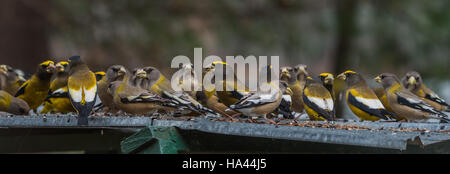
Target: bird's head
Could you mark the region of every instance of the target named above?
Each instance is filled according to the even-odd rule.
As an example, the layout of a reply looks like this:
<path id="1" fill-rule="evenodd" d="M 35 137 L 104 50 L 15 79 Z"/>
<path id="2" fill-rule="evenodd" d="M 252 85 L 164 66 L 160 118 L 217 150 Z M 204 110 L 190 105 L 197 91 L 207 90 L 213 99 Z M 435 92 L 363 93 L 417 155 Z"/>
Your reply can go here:
<path id="1" fill-rule="evenodd" d="M 40 70 L 45 72 L 49 74 L 53 73 L 55 69 L 55 63 L 52 61 L 48 60 L 39 64 L 39 68 Z"/>
<path id="2" fill-rule="evenodd" d="M 282 80 L 286 80 L 291 78 L 291 74 L 293 74 L 294 70 L 292 67 L 286 66 L 285 67 L 281 67 L 280 70 L 280 76 Z"/>
<path id="3" fill-rule="evenodd" d="M 68 68 L 69 62 L 65 61 L 62 61 L 58 62 L 55 66 L 56 72 L 67 72 L 68 70 Z"/>
<path id="4" fill-rule="evenodd" d="M 319 76 L 319 77 L 323 83 L 328 85 L 332 85 L 334 80 L 334 75 L 330 73 L 321 73 Z"/>
<path id="5" fill-rule="evenodd" d="M 402 84 L 407 88 L 416 88 L 422 85 L 422 80 L 421 76 L 418 72 L 414 71 L 410 71 L 406 73 L 406 74 L 402 80 Z"/>
<path id="6" fill-rule="evenodd" d="M 400 82 L 396 75 L 389 73 L 383 73 L 374 78 L 375 81 L 380 84 L 386 89 Z"/>
<path id="7" fill-rule="evenodd" d="M 282 94 L 293 95 L 293 91 L 288 87 L 288 83 L 284 81 L 280 81 L 279 84 L 280 88 L 279 86 L 280 90 L 284 93 Z"/>
<path id="8" fill-rule="evenodd" d="M 351 70 L 348 70 L 338 75 L 337 78 L 342 80 L 344 81 L 350 86 L 358 83 L 361 82 L 365 83 L 364 79 L 362 77 L 359 73 L 356 72 Z"/>
<path id="9" fill-rule="evenodd" d="M 139 79 L 143 79 L 147 77 L 147 73 L 148 72 L 144 71 L 145 70 L 141 68 L 137 68 L 133 70 L 133 75 L 134 77 Z"/>
<path id="10" fill-rule="evenodd" d="M 294 69 L 297 75 L 304 75 L 308 76 L 309 75 L 307 69 L 308 71 L 308 69 L 307 65 L 301 64 L 299 64 L 295 66 Z"/>
<path id="11" fill-rule="evenodd" d="M 106 78 L 108 82 L 111 82 L 119 80 L 120 81 L 124 79 L 127 73 L 127 71 L 125 67 L 121 65 L 113 65 L 108 68 L 106 72 Z"/>
<path id="12" fill-rule="evenodd" d="M 100 72 L 95 72 L 96 80 L 97 82 L 103 79 L 106 75 L 106 73 L 102 71 L 98 71 Z"/>
<path id="13" fill-rule="evenodd" d="M 0 74 L 5 74 L 5 76 L 8 72 L 8 66 L 6 65 L 0 65 Z"/>

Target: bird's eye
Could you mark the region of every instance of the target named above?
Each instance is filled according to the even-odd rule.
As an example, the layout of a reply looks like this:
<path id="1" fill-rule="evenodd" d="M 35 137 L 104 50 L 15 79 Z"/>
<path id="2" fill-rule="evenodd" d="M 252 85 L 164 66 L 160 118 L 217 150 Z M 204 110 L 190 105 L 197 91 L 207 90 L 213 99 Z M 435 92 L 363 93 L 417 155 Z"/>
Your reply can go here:
<path id="1" fill-rule="evenodd" d="M 112 68 L 112 69 L 114 72 L 118 72 L 120 70 L 116 68 Z"/>
<path id="2" fill-rule="evenodd" d="M 41 65 L 42 70 L 43 69 L 47 68 L 47 65 Z"/>
<path id="3" fill-rule="evenodd" d="M 418 82 L 419 78 L 419 77 L 415 77 L 415 78 Z"/>
<path id="4" fill-rule="evenodd" d="M 112 84 L 110 84 L 109 83 L 108 88 L 111 88 L 112 86 Z"/>

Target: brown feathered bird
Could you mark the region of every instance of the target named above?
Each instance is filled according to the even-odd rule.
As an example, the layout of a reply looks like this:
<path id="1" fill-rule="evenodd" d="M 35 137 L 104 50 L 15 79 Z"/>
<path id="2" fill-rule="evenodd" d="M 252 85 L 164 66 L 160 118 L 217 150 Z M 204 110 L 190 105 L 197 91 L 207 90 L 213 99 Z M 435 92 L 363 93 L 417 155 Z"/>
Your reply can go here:
<path id="1" fill-rule="evenodd" d="M 421 76 L 418 72 L 414 71 L 410 71 L 402 78 L 402 82 L 403 86 L 414 94 L 418 96 L 424 101 L 430 105 L 435 109 L 439 111 L 450 111 L 449 106 L 444 99 L 440 98 L 435 92 L 430 89 L 424 84 Z"/>
<path id="2" fill-rule="evenodd" d="M 415 95 L 401 85 L 400 80 L 393 74 L 387 73 L 383 73 L 375 78 L 375 82 L 382 84 L 384 89 L 385 89 L 389 104 L 391 107 L 399 117 L 404 118 L 410 121 L 427 121 L 431 119 L 436 119 L 441 120 L 446 122 L 450 121 L 446 115 L 439 111 L 435 109 L 424 101 L 419 97 Z"/>

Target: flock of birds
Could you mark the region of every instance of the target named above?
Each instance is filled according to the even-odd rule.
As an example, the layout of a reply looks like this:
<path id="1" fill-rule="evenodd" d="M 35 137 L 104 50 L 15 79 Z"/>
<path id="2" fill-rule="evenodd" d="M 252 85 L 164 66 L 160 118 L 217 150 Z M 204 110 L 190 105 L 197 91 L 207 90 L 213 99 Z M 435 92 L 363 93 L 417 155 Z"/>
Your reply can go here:
<path id="1" fill-rule="evenodd" d="M 137 68 L 130 72 L 123 65 L 113 65 L 104 72 L 92 72 L 79 56 L 73 56 L 66 61 L 54 62 L 49 60 L 41 63 L 34 74 L 29 79 L 21 70 L 13 68 L 7 65 L 0 65 L 0 111 L 19 115 L 56 113 L 78 113 L 78 125 L 88 125 L 88 117 L 93 112 L 118 113 L 123 112 L 136 115 L 145 115 L 164 112 L 174 115 L 179 114 L 193 116 L 206 115 L 225 116 L 232 119 L 241 116 L 249 116 L 250 120 L 263 118 L 267 122 L 275 123 L 268 117 L 275 116 L 291 119 L 297 119 L 296 113 L 306 113 L 311 120 L 323 120 L 332 121 L 336 119 L 335 108 L 340 96 L 345 96 L 345 100 L 351 111 L 362 120 L 375 121 L 379 120 L 416 121 L 440 120 L 444 122 L 450 121 L 447 115 L 442 112 L 449 112 L 448 104 L 424 84 L 419 73 L 413 71 L 409 72 L 400 80 L 396 75 L 388 73 L 381 74 L 374 79 L 383 88 L 370 88 L 361 74 L 350 70 L 343 72 L 335 78 L 346 82 L 346 88 L 338 91 L 334 88 L 336 81 L 332 73 L 322 73 L 316 78 L 309 75 L 306 65 L 300 64 L 294 67 L 280 67 L 280 79 L 270 80 L 258 85 L 266 87 L 271 90 L 250 91 L 246 86 L 243 90 L 238 90 L 237 85 L 245 85 L 237 79 L 232 68 L 226 62 L 216 61 L 204 69 L 202 76 L 209 73 L 215 74 L 211 77 L 215 83 L 232 90 L 216 90 L 215 86 L 209 87 L 194 84 L 203 84 L 196 80 L 192 64 L 183 65 L 181 69 L 181 75 L 191 74 L 190 79 L 175 77 L 182 90 L 186 86 L 200 88 L 183 91 L 172 90 L 171 83 L 156 67 Z M 261 69 L 259 73 L 272 77 L 275 73 L 270 65 Z M 220 68 L 223 78 L 214 78 Z M 227 80 L 226 75 L 235 76 L 234 80 Z M 98 97 L 102 103 L 95 104 Z"/>

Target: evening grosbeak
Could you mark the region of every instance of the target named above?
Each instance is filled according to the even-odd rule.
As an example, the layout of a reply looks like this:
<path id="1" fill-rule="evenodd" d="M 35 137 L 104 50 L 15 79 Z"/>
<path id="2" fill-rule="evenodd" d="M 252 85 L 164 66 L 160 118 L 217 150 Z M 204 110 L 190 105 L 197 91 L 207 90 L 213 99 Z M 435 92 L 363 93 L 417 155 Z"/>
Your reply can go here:
<path id="1" fill-rule="evenodd" d="M 335 119 L 334 102 L 331 94 L 326 87 L 323 86 L 322 82 L 315 81 L 311 77 L 307 77 L 305 87 L 303 93 L 303 97 L 304 107 L 306 112 L 311 120 L 317 120 L 326 121 L 324 120 L 332 121 Z"/>
<path id="2" fill-rule="evenodd" d="M 288 83 L 288 87 L 292 90 L 291 100 L 292 98 L 292 109 L 294 112 L 303 113 L 304 109 L 303 101 L 302 94 L 303 96 L 303 91 L 306 81 L 306 77 L 308 74 L 307 70 L 307 66 L 302 64 L 298 64 L 300 65 L 295 66 L 295 68 L 288 67 L 284 67 L 280 68 L 281 73 L 280 74 L 280 79 L 281 81 L 285 81 Z"/>
<path id="3" fill-rule="evenodd" d="M 402 82 L 403 86 L 414 94 L 418 96 L 424 101 L 430 105 L 435 109 L 439 111 L 449 111 L 449 105 L 441 98 L 424 84 L 421 76 L 418 72 L 414 71 L 410 71 L 402 78 Z"/>
<path id="4" fill-rule="evenodd" d="M 366 83 L 363 77 L 358 73 L 349 70 L 344 72 L 336 77 L 340 79 L 345 80 L 347 87 L 345 94 L 346 100 L 349 107 L 356 116 L 358 116 L 361 120 L 365 120 L 376 121 L 381 119 L 388 120 L 391 118 L 396 118 L 396 115 L 386 110 L 381 102 L 373 91 Z"/>
<path id="5" fill-rule="evenodd" d="M 214 84 L 211 84 L 211 89 L 214 89 L 212 90 L 206 90 L 209 89 L 209 88 L 202 85 L 200 91 L 197 91 L 196 96 L 197 101 L 198 101 L 203 105 L 222 115 L 227 116 L 234 116 L 239 114 L 241 113 L 231 110 L 227 110 L 230 108 L 224 104 L 225 103 L 220 102 L 218 97 L 216 96 Z M 204 72 L 203 73 L 203 77 L 206 73 L 213 72 L 214 72 L 214 70 L 211 66 L 210 68 L 206 68 Z"/>
<path id="6" fill-rule="evenodd" d="M 448 116 L 439 111 L 435 109 L 420 98 L 402 86 L 399 79 L 393 74 L 387 73 L 383 73 L 375 78 L 375 82 L 382 84 L 387 96 L 389 104 L 396 114 L 400 117 L 405 119 L 409 121 L 419 121 L 417 122 L 426 121 L 433 119 L 441 120 L 445 122 L 450 121 Z"/>
<path id="7" fill-rule="evenodd" d="M 6 91 L 0 90 L 0 111 L 7 112 L 12 114 L 21 115 L 28 115 L 28 113 L 30 109 L 28 105 L 24 100 L 14 97 Z"/>
<path id="8" fill-rule="evenodd" d="M 133 72 L 130 82 L 131 85 L 147 90 L 164 98 L 170 99 L 179 104 L 188 107 L 192 111 L 198 114 L 204 114 L 205 112 L 209 112 L 213 114 L 217 114 L 213 111 L 203 106 L 197 101 L 190 96 L 189 94 L 182 91 L 176 91 L 172 89 L 171 84 L 171 80 L 166 78 L 157 68 L 150 66 L 142 68 L 136 68 Z"/>
<path id="9" fill-rule="evenodd" d="M 97 84 L 95 75 L 81 59 L 80 56 L 73 56 L 69 58 L 69 71 L 68 84 L 67 84 L 69 96 L 71 103 L 78 113 L 78 120 L 77 125 L 81 125 L 83 126 L 88 125 L 88 118 L 94 106 L 96 98 L 97 92 Z"/>
<path id="10" fill-rule="evenodd" d="M 267 66 L 260 69 L 260 74 L 266 74 L 269 80 L 264 80 L 261 78 L 265 76 L 260 76 L 260 81 L 259 88 L 257 91 L 249 93 L 249 94 L 243 97 L 237 102 L 229 106 L 231 110 L 236 110 L 247 116 L 252 117 L 262 117 L 267 119 L 266 115 L 272 112 L 280 105 L 282 98 L 282 94 L 280 89 L 277 83 L 280 80 L 271 78 L 275 76 L 272 70 L 271 66 Z"/>
<path id="11" fill-rule="evenodd" d="M 280 81 L 279 83 L 279 87 L 281 91 L 282 95 L 282 99 L 279 106 L 275 111 L 275 115 L 277 115 L 281 114 L 283 117 L 284 118 L 289 119 L 293 119 L 295 114 L 292 110 L 292 97 L 291 99 L 292 94 L 293 94 L 291 89 L 288 86 L 287 82 L 283 81 Z"/>
<path id="12" fill-rule="evenodd" d="M 212 78 L 213 83 L 217 85 L 221 85 L 222 90 L 217 90 L 217 88 L 214 89 L 218 98 L 219 98 L 220 102 L 224 103 L 228 107 L 242 99 L 242 98 L 249 93 L 249 90 L 245 84 L 241 82 L 237 77 L 234 72 L 234 68 L 229 65 L 225 62 L 221 61 L 216 61 L 206 67 L 214 74 Z M 221 79 L 215 75 L 221 75 Z M 221 70 L 222 74 L 219 74 Z"/>
<path id="13" fill-rule="evenodd" d="M 319 78 L 321 81 L 323 85 L 330 93 L 333 99 L 333 101 L 336 101 L 335 92 L 333 88 L 334 82 L 334 75 L 330 73 L 321 73 L 319 76 Z"/>
<path id="14" fill-rule="evenodd" d="M 48 94 L 49 89 L 52 75 L 55 68 L 54 61 L 46 61 L 39 64 L 37 71 L 31 78 L 24 83 L 22 85 L 19 89 L 15 95 L 15 97 L 22 99 L 29 105 L 32 110 L 36 111 L 37 107 L 41 105 L 44 101 Z"/>
<path id="15" fill-rule="evenodd" d="M 137 87 L 131 85 L 125 82 L 121 81 L 114 81 L 109 84 L 108 88 L 108 92 L 113 98 L 114 105 L 119 109 L 125 112 L 133 114 L 137 114 L 141 115 L 148 114 L 155 112 L 158 110 L 173 111 L 177 110 L 178 105 L 174 103 L 169 99 L 163 98 L 156 94 L 152 93 L 147 90 Z"/>
<path id="16" fill-rule="evenodd" d="M 98 91 L 98 95 L 101 101 L 103 106 L 105 106 L 111 111 L 116 111 L 117 109 L 114 105 L 113 101 L 113 97 L 112 95 L 108 93 L 108 85 L 113 82 L 115 81 L 119 81 L 128 82 L 129 76 L 129 74 L 127 70 L 124 66 L 120 65 L 115 65 L 108 67 L 104 77 L 100 79 L 97 83 Z"/>
<path id="17" fill-rule="evenodd" d="M 3 90 L 11 94 L 11 95 L 15 95 L 17 91 L 18 91 L 20 87 L 26 80 L 20 75 L 16 72 L 16 70 L 11 67 L 7 65 L 0 65 L 0 90 Z"/>
<path id="18" fill-rule="evenodd" d="M 51 81 L 49 93 L 45 100 L 43 108 L 40 113 L 42 114 L 47 113 L 63 113 L 63 114 L 71 112 L 76 112 L 72 105 L 69 98 L 67 90 L 67 82 L 69 74 L 69 62 L 65 61 L 61 61 L 56 64 L 54 76 L 52 81 Z"/>

